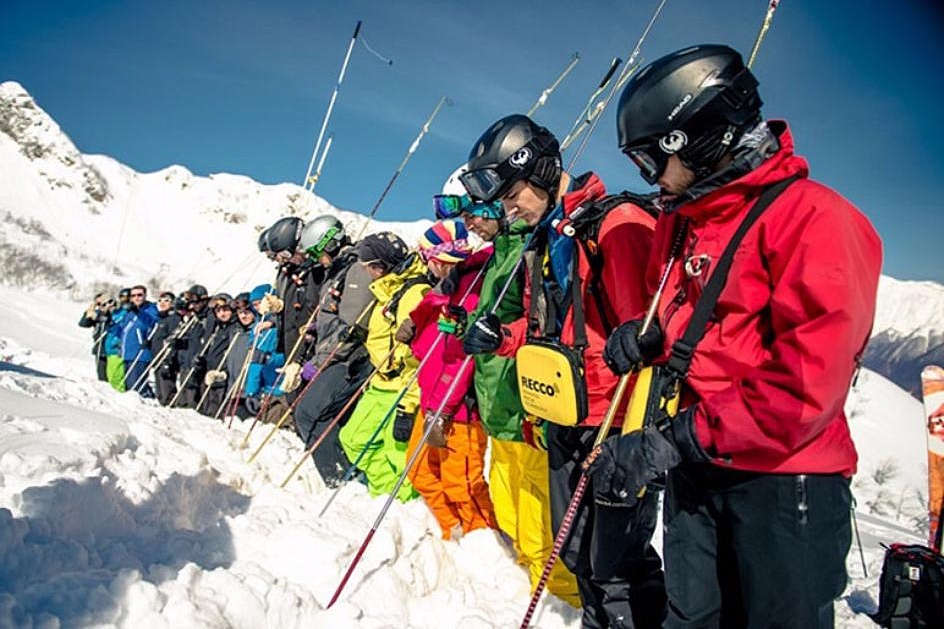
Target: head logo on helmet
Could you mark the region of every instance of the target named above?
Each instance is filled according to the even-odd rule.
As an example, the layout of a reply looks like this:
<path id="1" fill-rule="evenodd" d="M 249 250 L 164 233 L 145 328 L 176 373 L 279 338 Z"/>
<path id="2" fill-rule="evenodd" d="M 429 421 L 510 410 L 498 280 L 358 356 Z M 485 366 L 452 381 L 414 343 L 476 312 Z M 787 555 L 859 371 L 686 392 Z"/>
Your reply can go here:
<path id="1" fill-rule="evenodd" d="M 527 147 L 523 147 L 509 158 L 509 163 L 516 168 L 524 168 L 529 163 L 533 156 L 531 149 Z"/>
<path id="2" fill-rule="evenodd" d="M 667 154 L 672 154 L 676 153 L 687 145 L 688 141 L 687 135 L 682 130 L 674 130 L 659 140 L 659 147 Z"/>

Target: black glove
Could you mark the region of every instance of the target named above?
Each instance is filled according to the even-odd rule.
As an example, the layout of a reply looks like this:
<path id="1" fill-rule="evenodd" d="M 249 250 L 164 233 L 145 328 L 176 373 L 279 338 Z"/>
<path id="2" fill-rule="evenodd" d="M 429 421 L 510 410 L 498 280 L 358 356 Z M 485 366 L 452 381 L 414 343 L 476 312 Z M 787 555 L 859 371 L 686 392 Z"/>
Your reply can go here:
<path id="1" fill-rule="evenodd" d="M 259 398 L 255 397 L 246 397 L 244 400 L 244 405 L 247 411 L 250 415 L 255 416 L 258 414 L 261 408 L 261 402 Z"/>
<path id="2" fill-rule="evenodd" d="M 393 425 L 393 437 L 397 442 L 405 443 L 409 441 L 412 431 L 415 418 L 415 412 L 409 412 L 398 406 L 396 412 Z"/>
<path id="3" fill-rule="evenodd" d="M 639 331 L 642 326 L 642 320 L 633 320 L 622 324 L 612 331 L 606 342 L 602 357 L 609 368 L 618 375 L 628 373 L 637 365 L 648 364 L 662 353 L 663 345 L 663 332 L 654 318 L 648 329 L 640 336 Z"/>
<path id="4" fill-rule="evenodd" d="M 468 355 L 487 353 L 494 353 L 500 347 L 504 333 L 498 316 L 494 314 L 489 314 L 476 320 L 467 332 L 463 341 L 463 351 Z"/>
<path id="5" fill-rule="evenodd" d="M 195 371 L 202 371 L 206 369 L 207 365 L 207 358 L 203 355 L 196 355 L 193 359 L 192 366 Z"/>
<path id="6" fill-rule="evenodd" d="M 694 432 L 694 405 L 682 411 L 673 419 L 665 417 L 642 430 L 606 439 L 588 458 L 584 466 L 593 483 L 594 499 L 601 504 L 631 506 L 636 502 L 640 492 L 646 485 L 685 460 L 696 462 L 705 462 L 711 459 L 698 442 Z"/>

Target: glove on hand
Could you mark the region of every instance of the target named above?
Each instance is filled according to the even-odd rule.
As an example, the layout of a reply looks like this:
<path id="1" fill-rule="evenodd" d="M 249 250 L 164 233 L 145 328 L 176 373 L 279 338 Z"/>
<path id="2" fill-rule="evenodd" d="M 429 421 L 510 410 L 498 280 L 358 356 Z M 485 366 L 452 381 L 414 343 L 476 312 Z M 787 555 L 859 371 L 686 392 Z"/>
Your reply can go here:
<path id="1" fill-rule="evenodd" d="M 696 462 L 705 462 L 711 459 L 698 442 L 694 432 L 694 405 L 682 411 L 673 419 L 664 417 L 640 431 L 609 438 L 594 450 L 583 465 L 593 484 L 594 499 L 601 504 L 631 506 L 636 502 L 640 492 L 647 484 L 685 460 Z"/>
<path id="2" fill-rule="evenodd" d="M 434 409 L 428 409 L 428 413 L 424 416 L 424 430 L 430 430 L 425 445 L 435 448 L 445 448 L 447 445 L 447 438 L 452 429 L 453 418 L 447 414 L 436 414 Z M 432 428 L 429 428 L 431 422 L 435 422 Z"/>
<path id="3" fill-rule="evenodd" d="M 307 381 L 311 381 L 318 374 L 318 370 L 312 362 L 308 361 L 303 365 L 301 372 L 301 376 L 303 380 Z"/>
<path id="4" fill-rule="evenodd" d="M 246 409 L 252 416 L 256 416 L 259 412 L 261 408 L 261 403 L 258 397 L 245 397 L 244 400 L 244 405 Z"/>
<path id="5" fill-rule="evenodd" d="M 394 335 L 395 340 L 404 344 L 409 344 L 414 339 L 416 331 L 416 326 L 411 317 L 407 317 L 398 328 Z"/>
<path id="6" fill-rule="evenodd" d="M 280 387 L 282 391 L 287 393 L 295 390 L 299 385 L 301 381 L 300 375 L 301 371 L 301 366 L 296 362 L 292 362 L 277 370 L 282 374 L 282 381 Z"/>
<path id="7" fill-rule="evenodd" d="M 539 418 L 528 415 L 522 423 L 522 435 L 526 443 L 537 450 L 543 451 L 547 452 L 547 423 L 543 420 Z"/>
<path id="8" fill-rule="evenodd" d="M 283 300 L 276 296 L 271 294 L 266 294 L 260 301 L 257 309 L 260 314 L 275 313 L 279 313 L 283 310 L 284 306 Z"/>
<path id="9" fill-rule="evenodd" d="M 408 412 L 403 408 L 398 406 L 396 412 L 393 425 L 393 437 L 397 442 L 405 443 L 409 441 L 415 419 L 415 412 Z"/>
<path id="10" fill-rule="evenodd" d="M 449 305 L 443 306 L 442 313 L 437 326 L 439 331 L 459 337 L 465 334 L 468 321 L 468 315 L 466 311 L 461 305 Z"/>
<path id="11" fill-rule="evenodd" d="M 206 369 L 207 365 L 207 360 L 205 355 L 197 355 L 193 358 L 192 365 L 193 369 L 198 372 Z"/>
<path id="12" fill-rule="evenodd" d="M 654 318 L 651 324 L 644 334 L 640 336 L 639 331 L 642 326 L 642 320 L 634 320 L 621 324 L 610 335 L 606 342 L 602 357 L 609 368 L 618 375 L 622 375 L 631 371 L 635 366 L 649 363 L 661 354 L 663 345 L 663 332 Z"/>
<path id="13" fill-rule="evenodd" d="M 487 353 L 494 353 L 500 347 L 503 337 L 503 330 L 497 315 L 489 314 L 476 320 L 467 333 L 463 341 L 463 351 L 468 355 Z"/>
<path id="14" fill-rule="evenodd" d="M 212 386 L 219 382 L 225 382 L 227 378 L 227 372 L 220 370 L 210 370 L 206 372 L 204 379 L 205 386 Z"/>

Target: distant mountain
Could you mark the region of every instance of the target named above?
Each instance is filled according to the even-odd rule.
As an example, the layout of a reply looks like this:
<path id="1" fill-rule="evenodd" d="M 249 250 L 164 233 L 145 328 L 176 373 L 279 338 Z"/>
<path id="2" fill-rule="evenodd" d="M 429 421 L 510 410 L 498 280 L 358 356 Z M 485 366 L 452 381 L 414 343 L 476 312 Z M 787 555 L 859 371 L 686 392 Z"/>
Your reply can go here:
<path id="1" fill-rule="evenodd" d="M 872 337 L 864 359 L 865 366 L 884 375 L 920 400 L 920 371 L 927 364 L 944 365 L 944 286 L 933 282 L 902 281 L 882 276 L 879 290 L 878 309 Z"/>
<path id="2" fill-rule="evenodd" d="M 291 215 L 310 219 L 327 212 L 338 215 L 355 233 L 366 219 L 361 215 L 341 210 L 295 184 L 264 185 L 244 176 L 221 174 L 197 177 L 181 166 L 172 166 L 153 173 L 139 173 L 106 156 L 82 154 L 63 131 L 17 82 L 0 83 L 0 168 L 4 181 L 0 189 L 0 268 L 4 282 L 29 288 L 65 289 L 83 301 L 94 287 L 146 283 L 155 288 L 178 288 L 197 280 L 212 289 L 238 290 L 272 278 L 271 264 L 257 251 L 257 235 L 280 217 Z M 370 230 L 393 229 L 412 244 L 429 221 L 403 223 L 373 223 Z"/>

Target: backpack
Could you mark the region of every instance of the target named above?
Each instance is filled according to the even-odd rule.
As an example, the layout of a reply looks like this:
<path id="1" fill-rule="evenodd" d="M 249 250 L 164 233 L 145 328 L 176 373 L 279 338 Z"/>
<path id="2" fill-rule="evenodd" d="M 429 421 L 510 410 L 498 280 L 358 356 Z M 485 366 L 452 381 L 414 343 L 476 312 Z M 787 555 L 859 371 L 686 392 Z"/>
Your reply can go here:
<path id="1" fill-rule="evenodd" d="M 869 616 L 880 626 L 895 629 L 944 628 L 944 556 L 923 545 L 908 545 L 895 543 L 886 548 L 880 581 L 879 605 L 877 611 Z"/>
<path id="2" fill-rule="evenodd" d="M 623 191 L 578 206 L 567 216 L 554 224 L 554 229 L 559 233 L 574 239 L 580 246 L 587 258 L 591 269 L 590 282 L 590 292 L 595 301 L 608 336 L 615 326 L 608 320 L 606 303 L 602 291 L 599 286 L 599 280 L 602 274 L 603 258 L 599 251 L 598 238 L 601 224 L 610 211 L 623 204 L 630 203 L 640 208 L 654 218 L 658 218 L 659 211 L 655 204 L 656 194 L 640 194 L 627 191 Z"/>

